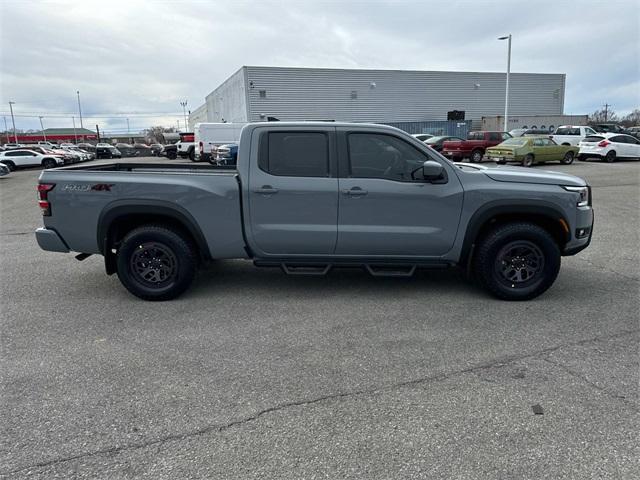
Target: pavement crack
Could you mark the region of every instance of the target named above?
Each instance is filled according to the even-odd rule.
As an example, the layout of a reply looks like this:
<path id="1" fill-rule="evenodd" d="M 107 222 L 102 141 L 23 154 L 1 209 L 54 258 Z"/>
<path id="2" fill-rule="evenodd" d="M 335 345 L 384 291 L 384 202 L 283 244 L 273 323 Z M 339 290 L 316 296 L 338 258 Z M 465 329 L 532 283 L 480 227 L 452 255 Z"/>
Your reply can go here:
<path id="1" fill-rule="evenodd" d="M 9 236 L 28 235 L 33 234 L 33 231 L 28 231 L 24 232 L 4 232 L 0 233 L 0 236 Z"/>
<path id="2" fill-rule="evenodd" d="M 618 395 L 590 380 L 584 375 L 575 371 L 563 364 L 554 361 L 547 357 L 541 357 L 542 360 L 561 369 L 573 377 L 578 379 L 590 386 L 602 392 L 610 398 L 623 402 L 633 410 L 640 413 L 640 409 L 634 403 L 630 401 L 624 396 Z"/>
<path id="3" fill-rule="evenodd" d="M 260 410 L 249 416 L 222 424 L 209 425 L 190 432 L 173 434 L 147 441 L 111 447 L 40 462 L 5 472 L 0 472 L 0 475 L 9 475 L 35 468 L 44 468 L 70 461 L 102 455 L 112 455 L 125 451 L 157 446 L 172 441 L 178 441 L 217 432 L 221 432 L 256 421 L 264 415 L 296 407 L 303 407 L 327 401 L 364 395 L 373 395 L 391 391 L 401 388 L 446 380 L 456 376 L 510 364 L 517 361 L 529 358 L 537 358 L 567 347 L 583 345 L 638 333 L 640 329 L 634 329 L 617 332 L 606 336 L 598 336 L 574 342 L 566 343 L 542 349 L 534 352 L 500 357 L 491 361 L 452 371 L 435 374 L 380 387 L 379 386 L 363 389 L 325 395 L 310 399 L 287 402 Z M 596 389 L 605 390 L 596 385 L 592 384 Z"/>

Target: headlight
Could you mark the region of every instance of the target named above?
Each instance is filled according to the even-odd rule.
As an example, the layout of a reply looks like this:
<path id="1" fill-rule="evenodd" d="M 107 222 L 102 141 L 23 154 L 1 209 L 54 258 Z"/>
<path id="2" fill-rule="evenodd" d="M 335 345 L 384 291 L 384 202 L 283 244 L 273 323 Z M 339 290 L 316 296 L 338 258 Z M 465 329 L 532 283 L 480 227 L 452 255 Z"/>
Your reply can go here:
<path id="1" fill-rule="evenodd" d="M 563 186 L 564 189 L 568 191 L 578 193 L 579 196 L 577 204 L 578 207 L 582 207 L 591 205 L 591 195 L 590 190 L 591 190 L 589 186 L 580 187 L 568 186 Z"/>

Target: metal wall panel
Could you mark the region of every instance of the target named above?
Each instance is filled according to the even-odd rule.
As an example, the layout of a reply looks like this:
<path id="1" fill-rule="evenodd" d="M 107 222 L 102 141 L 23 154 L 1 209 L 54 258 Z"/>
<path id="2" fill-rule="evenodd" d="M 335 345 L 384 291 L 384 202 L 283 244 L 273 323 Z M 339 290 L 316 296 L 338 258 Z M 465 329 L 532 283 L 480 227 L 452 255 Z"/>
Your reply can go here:
<path id="1" fill-rule="evenodd" d="M 500 115 L 504 113 L 505 74 L 498 72 L 459 72 L 293 68 L 247 66 L 246 73 L 247 98 L 238 97 L 239 105 L 232 110 L 240 110 L 248 103 L 248 121 L 259 121 L 271 116 L 284 120 L 324 120 L 329 119 L 345 121 L 382 122 L 446 120 L 448 110 L 465 110 L 467 119 L 480 121 L 482 116 Z M 545 74 L 511 73 L 510 115 L 557 115 L 563 112 L 565 74 Z M 212 93 L 224 97 L 230 79 Z"/>
<path id="2" fill-rule="evenodd" d="M 212 122 L 219 122 L 242 123 L 247 122 L 248 115 L 247 104 L 247 89 L 245 83 L 245 67 L 242 67 L 217 88 L 206 97 L 207 113 L 207 121 Z"/>
<path id="3" fill-rule="evenodd" d="M 471 131 L 471 120 L 467 120 L 465 121 L 435 121 L 413 122 L 406 122 L 384 123 L 386 124 L 400 129 L 412 134 L 426 133 L 437 136 L 447 135 L 460 137 L 461 138 L 466 138 L 468 132 Z"/>
<path id="4" fill-rule="evenodd" d="M 206 122 L 208 121 L 207 112 L 207 104 L 205 103 L 190 112 L 188 117 L 189 131 L 193 131 L 194 128 L 197 123 Z"/>

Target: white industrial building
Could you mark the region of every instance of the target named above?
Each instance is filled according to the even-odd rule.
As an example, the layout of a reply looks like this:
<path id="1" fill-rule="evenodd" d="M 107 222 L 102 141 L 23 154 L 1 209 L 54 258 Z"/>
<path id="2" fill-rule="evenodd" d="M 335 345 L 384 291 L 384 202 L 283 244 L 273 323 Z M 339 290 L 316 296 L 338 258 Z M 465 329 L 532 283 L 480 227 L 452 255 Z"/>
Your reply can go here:
<path id="1" fill-rule="evenodd" d="M 199 121 L 228 122 L 264 121 L 270 117 L 284 121 L 309 120 L 329 120 L 378 123 L 447 120 L 449 111 L 465 111 L 465 118 L 480 125 L 482 117 L 504 114 L 506 76 L 505 72 L 465 72 L 300 68 L 243 66 L 207 96 L 205 103 L 191 114 L 190 125 Z M 563 114 L 566 74 L 512 73 L 510 79 L 509 115 L 559 115 Z"/>

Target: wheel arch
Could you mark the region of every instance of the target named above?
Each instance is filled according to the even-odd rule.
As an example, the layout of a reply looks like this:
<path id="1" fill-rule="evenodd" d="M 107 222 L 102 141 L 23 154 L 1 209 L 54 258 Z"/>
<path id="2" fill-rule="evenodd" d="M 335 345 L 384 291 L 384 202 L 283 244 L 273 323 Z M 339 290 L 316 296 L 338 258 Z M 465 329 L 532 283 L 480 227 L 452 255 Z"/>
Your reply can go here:
<path id="1" fill-rule="evenodd" d="M 562 211 L 552 204 L 534 205 L 523 203 L 514 203 L 504 200 L 500 200 L 486 205 L 474 213 L 469 222 L 462 247 L 460 264 L 464 265 L 470 262 L 476 243 L 491 229 L 499 225 L 515 222 L 529 222 L 537 225 L 548 231 L 553 237 L 562 252 L 570 239 L 569 223 Z"/>
<path id="2" fill-rule="evenodd" d="M 105 207 L 98 218 L 97 241 L 100 252 L 104 255 L 107 262 L 107 268 L 109 272 L 109 263 L 112 259 L 112 247 L 130 231 L 139 226 L 154 223 L 165 224 L 181 231 L 191 239 L 197 247 L 199 256 L 204 260 L 210 260 L 211 256 L 206 240 L 198 224 L 188 211 L 177 205 L 159 200 L 147 200 L 133 203 L 129 201 L 116 201 Z"/>

